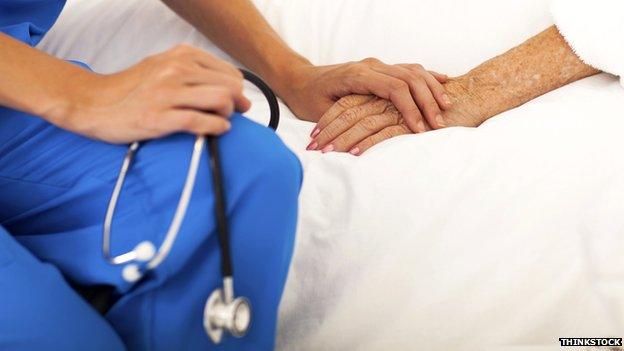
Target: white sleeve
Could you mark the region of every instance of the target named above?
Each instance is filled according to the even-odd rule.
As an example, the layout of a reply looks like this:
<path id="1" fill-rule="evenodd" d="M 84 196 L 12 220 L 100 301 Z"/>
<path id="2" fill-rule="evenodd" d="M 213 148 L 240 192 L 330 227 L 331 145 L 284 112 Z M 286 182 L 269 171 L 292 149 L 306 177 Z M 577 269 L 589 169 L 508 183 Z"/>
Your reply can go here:
<path id="1" fill-rule="evenodd" d="M 551 11 L 556 25 L 560 32 L 579 57 L 587 64 L 593 67 L 621 77 L 624 86 L 624 0 L 553 0 Z"/>

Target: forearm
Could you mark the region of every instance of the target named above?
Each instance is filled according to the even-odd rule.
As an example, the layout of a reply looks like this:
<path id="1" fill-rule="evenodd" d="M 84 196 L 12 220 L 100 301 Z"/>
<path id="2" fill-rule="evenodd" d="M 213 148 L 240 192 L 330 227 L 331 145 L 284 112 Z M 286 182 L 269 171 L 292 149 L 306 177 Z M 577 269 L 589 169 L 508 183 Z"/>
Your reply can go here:
<path id="1" fill-rule="evenodd" d="M 446 84 L 446 88 L 454 103 L 454 108 L 447 112 L 447 117 L 452 121 L 456 121 L 458 125 L 477 125 L 495 115 L 518 106 L 548 92 L 575 81 L 595 74 L 599 71 L 583 63 L 560 35 L 556 27 L 553 26 L 511 50 L 480 65 L 464 75 L 456 78 Z"/>
<path id="2" fill-rule="evenodd" d="M 85 86 L 85 82 L 90 80 L 94 74 L 76 66 L 55 58 L 0 33 L 0 105 L 22 111 L 49 119 L 53 117 L 60 110 L 65 108 L 69 98 L 77 93 L 78 87 Z"/>
<path id="3" fill-rule="evenodd" d="M 255 7 L 249 0 L 163 0 L 167 5 L 193 25 L 222 49 L 265 79 L 279 94 L 281 89 L 286 89 L 288 84 L 288 73 L 296 67 L 310 64 L 306 59 L 291 49 L 270 26 Z"/>

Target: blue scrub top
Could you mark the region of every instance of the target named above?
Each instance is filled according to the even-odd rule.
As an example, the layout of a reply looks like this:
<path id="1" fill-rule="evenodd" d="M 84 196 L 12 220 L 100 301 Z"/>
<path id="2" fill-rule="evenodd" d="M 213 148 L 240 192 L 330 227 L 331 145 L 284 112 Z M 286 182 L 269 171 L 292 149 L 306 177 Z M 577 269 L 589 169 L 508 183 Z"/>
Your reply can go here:
<path id="1" fill-rule="evenodd" d="M 45 34 L 52 26 L 59 16 L 65 4 L 65 0 L 0 0 L 0 32 L 8 35 L 29 45 L 34 46 L 42 39 Z"/>

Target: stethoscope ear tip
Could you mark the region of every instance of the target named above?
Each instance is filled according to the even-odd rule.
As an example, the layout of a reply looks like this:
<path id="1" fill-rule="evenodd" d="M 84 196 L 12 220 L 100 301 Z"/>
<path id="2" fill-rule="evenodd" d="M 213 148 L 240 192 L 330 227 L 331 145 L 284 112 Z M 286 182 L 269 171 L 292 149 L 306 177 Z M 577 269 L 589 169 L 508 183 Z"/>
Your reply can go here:
<path id="1" fill-rule="evenodd" d="M 125 281 L 129 283 L 133 283 L 137 281 L 142 277 L 142 273 L 141 273 L 138 265 L 136 264 L 128 264 L 123 268 L 122 272 L 122 276 Z"/>
<path id="2" fill-rule="evenodd" d="M 144 262 L 150 261 L 156 254 L 156 249 L 153 243 L 149 241 L 142 241 L 135 247 L 133 251 L 135 252 L 136 258 L 137 261 Z"/>

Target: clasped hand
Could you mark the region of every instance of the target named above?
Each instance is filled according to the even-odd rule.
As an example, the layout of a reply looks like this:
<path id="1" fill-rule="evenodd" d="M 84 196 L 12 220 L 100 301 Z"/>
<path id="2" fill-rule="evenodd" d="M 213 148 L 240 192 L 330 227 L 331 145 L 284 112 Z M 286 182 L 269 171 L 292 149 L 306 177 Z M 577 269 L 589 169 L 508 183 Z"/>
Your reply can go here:
<path id="1" fill-rule="evenodd" d="M 415 123 L 411 123 L 389 98 L 381 98 L 375 95 L 348 95 L 341 98 L 323 114 L 311 134 L 312 140 L 306 149 L 311 150 L 320 150 L 324 152 L 348 152 L 357 156 L 361 154 L 373 146 L 383 141 L 400 135 L 423 132 L 446 127 L 448 122 L 445 111 L 452 109 L 452 102 L 443 85 L 449 81 L 446 76 L 435 72 L 425 70 L 421 65 L 413 64 L 391 66 L 401 68 L 402 76 L 401 82 L 408 88 L 409 97 L 417 107 Z"/>

